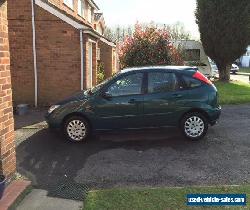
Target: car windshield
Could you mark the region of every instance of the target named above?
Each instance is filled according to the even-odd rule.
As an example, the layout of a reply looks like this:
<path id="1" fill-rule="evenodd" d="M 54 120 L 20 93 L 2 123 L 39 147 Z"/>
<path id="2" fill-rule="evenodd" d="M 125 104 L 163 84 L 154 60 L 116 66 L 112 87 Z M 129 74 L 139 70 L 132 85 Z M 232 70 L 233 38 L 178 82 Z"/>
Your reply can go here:
<path id="1" fill-rule="evenodd" d="M 99 91 L 102 87 L 114 78 L 118 76 L 120 73 L 121 72 L 118 72 L 116 73 L 109 78 L 100 83 L 94 87 L 85 91 L 84 94 L 87 95 L 92 95 Z"/>

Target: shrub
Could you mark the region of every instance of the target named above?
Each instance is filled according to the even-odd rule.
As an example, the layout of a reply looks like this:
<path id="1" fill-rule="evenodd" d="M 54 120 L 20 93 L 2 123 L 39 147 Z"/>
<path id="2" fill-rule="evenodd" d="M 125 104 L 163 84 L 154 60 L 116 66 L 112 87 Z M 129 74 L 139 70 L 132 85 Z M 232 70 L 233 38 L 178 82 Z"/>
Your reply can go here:
<path id="1" fill-rule="evenodd" d="M 120 45 L 119 54 L 120 63 L 122 68 L 127 67 L 138 66 L 161 65 L 183 65 L 182 55 L 181 57 L 179 50 L 174 47 L 170 39 L 169 33 L 167 29 L 160 29 L 156 27 L 151 25 L 143 27 L 139 24 L 136 24 L 134 32 L 132 36 L 127 36 L 124 42 Z"/>
<path id="2" fill-rule="evenodd" d="M 101 61 L 99 64 L 98 62 L 97 71 L 97 82 L 98 84 L 102 82 L 106 79 L 104 68 L 104 65 Z"/>

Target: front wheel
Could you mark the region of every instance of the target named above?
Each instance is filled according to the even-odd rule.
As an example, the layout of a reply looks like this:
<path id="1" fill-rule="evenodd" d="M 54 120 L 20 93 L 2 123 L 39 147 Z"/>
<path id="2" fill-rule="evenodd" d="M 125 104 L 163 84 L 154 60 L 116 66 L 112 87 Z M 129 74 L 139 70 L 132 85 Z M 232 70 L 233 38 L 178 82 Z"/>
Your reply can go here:
<path id="1" fill-rule="evenodd" d="M 183 134 L 187 139 L 195 141 L 202 139 L 206 134 L 208 129 L 208 123 L 206 117 L 205 117 L 201 114 L 197 112 L 193 112 L 195 113 L 190 113 L 184 116 L 181 122 L 181 129 Z"/>
<path id="2" fill-rule="evenodd" d="M 64 126 L 64 134 L 69 141 L 74 142 L 81 142 L 86 141 L 90 133 L 90 127 L 88 122 L 83 117 L 77 116 L 73 116 L 71 117 L 65 121 Z"/>

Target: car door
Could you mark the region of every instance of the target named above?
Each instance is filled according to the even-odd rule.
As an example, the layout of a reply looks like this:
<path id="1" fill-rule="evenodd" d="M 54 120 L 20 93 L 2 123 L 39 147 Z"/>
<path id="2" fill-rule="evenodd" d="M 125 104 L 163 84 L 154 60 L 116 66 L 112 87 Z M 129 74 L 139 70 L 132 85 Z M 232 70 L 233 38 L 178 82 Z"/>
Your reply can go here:
<path id="1" fill-rule="evenodd" d="M 144 97 L 142 92 L 143 84 L 144 74 L 139 72 L 140 73 L 131 73 L 123 75 L 119 77 L 106 88 L 104 89 L 103 94 L 98 101 L 95 108 L 95 112 L 97 117 L 97 129 L 113 129 L 138 128 L 141 126 L 143 115 L 143 103 Z"/>
<path id="2" fill-rule="evenodd" d="M 182 94 L 180 85 L 179 80 L 176 74 L 172 72 L 161 71 L 157 72 L 156 70 L 151 72 L 147 73 L 147 79 L 148 83 L 147 87 L 147 92 L 144 97 L 144 118 L 145 126 L 150 127 L 157 127 L 164 126 L 173 125 L 175 121 L 175 112 L 179 109 L 176 106 L 177 101 L 182 99 Z"/>

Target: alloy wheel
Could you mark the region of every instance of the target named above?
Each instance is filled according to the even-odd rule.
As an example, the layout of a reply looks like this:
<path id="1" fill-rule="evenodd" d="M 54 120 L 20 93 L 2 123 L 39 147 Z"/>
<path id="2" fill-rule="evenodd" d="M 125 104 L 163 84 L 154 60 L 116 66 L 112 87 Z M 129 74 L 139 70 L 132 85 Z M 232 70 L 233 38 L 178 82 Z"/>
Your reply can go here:
<path id="1" fill-rule="evenodd" d="M 73 120 L 69 122 L 67 126 L 67 133 L 70 138 L 74 141 L 78 141 L 77 142 L 81 141 L 86 137 L 87 133 L 87 128 L 84 122 L 80 120 Z"/>
<path id="2" fill-rule="evenodd" d="M 187 119 L 186 120 L 184 126 L 184 130 L 187 136 L 192 138 L 196 138 L 202 136 L 203 133 L 205 129 L 205 125 L 204 120 L 197 116 L 192 116 Z"/>

